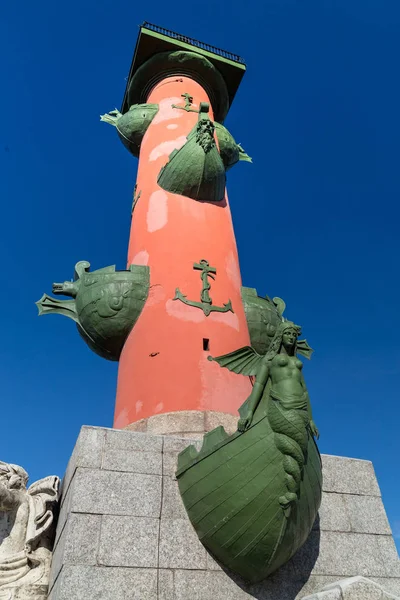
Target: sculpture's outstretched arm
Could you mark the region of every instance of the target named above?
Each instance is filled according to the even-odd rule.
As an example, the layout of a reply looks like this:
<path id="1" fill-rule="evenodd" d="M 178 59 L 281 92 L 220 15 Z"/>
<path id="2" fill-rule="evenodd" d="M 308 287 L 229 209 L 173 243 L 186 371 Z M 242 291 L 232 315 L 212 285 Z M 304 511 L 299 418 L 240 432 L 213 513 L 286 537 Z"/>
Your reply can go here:
<path id="1" fill-rule="evenodd" d="M 254 413 L 262 397 L 269 375 L 269 365 L 267 362 L 263 362 L 256 376 L 256 381 L 254 385 L 250 396 L 247 402 L 247 409 L 245 415 L 238 421 L 238 431 L 245 431 L 251 424 Z"/>
<path id="2" fill-rule="evenodd" d="M 13 509 L 16 503 L 16 499 L 15 496 L 4 484 L 0 482 L 0 510 L 7 511 Z"/>

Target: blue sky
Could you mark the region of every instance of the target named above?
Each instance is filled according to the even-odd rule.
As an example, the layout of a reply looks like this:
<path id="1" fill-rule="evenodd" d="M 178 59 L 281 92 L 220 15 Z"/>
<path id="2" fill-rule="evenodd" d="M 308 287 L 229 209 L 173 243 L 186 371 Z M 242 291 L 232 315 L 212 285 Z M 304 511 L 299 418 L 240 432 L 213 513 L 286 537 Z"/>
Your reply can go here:
<path id="1" fill-rule="evenodd" d="M 2 203 L 0 246 L 3 266 L 1 310 L 0 389 L 3 419 L 0 459 L 24 465 L 34 479 L 51 473 L 62 475 L 82 424 L 112 426 L 117 367 L 92 354 L 81 341 L 71 321 L 58 317 L 38 318 L 34 302 L 57 281 L 70 279 L 77 260 L 88 259 L 96 269 L 113 263 L 124 269 L 136 162 L 121 145 L 113 129 L 99 122 L 99 115 L 120 106 L 139 25 L 144 19 L 244 56 L 249 67 L 225 124 L 253 158 L 254 165 L 240 164 L 229 172 L 228 186 L 240 256 L 243 283 L 263 294 L 282 296 L 287 304 L 286 316 L 299 324 L 316 353 L 304 369 L 324 453 L 373 460 L 394 534 L 400 536 L 399 420 L 400 358 L 398 308 L 399 301 L 400 87 L 398 74 L 400 6 L 397 0 L 277 0 L 186 3 L 88 0 L 63 3 L 22 1 L 3 5 L 0 21 L 1 87 L 0 102 L 0 191 Z"/>

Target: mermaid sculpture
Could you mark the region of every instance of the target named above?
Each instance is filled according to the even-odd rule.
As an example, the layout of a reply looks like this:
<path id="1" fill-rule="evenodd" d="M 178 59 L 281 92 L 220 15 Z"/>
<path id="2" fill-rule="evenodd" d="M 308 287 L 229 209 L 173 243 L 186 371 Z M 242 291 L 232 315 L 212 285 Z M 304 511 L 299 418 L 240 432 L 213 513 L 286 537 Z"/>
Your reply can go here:
<path id="1" fill-rule="evenodd" d="M 312 352 L 305 340 L 297 341 L 302 329 L 290 321 L 284 321 L 278 327 L 267 353 L 263 357 L 250 347 L 245 347 L 229 354 L 212 359 L 236 373 L 255 375 L 256 379 L 251 395 L 244 403 L 238 425 L 238 431 L 245 432 L 251 425 L 255 411 L 261 402 L 265 407 L 270 425 L 274 433 L 276 445 L 283 455 L 283 467 L 286 473 L 287 494 L 278 498 L 283 509 L 288 509 L 291 503 L 297 500 L 305 462 L 310 434 L 319 438 L 319 432 L 313 420 L 310 400 L 302 372 L 303 364 L 296 356 L 297 352 L 309 358 Z M 238 359 L 242 362 L 238 366 Z"/>

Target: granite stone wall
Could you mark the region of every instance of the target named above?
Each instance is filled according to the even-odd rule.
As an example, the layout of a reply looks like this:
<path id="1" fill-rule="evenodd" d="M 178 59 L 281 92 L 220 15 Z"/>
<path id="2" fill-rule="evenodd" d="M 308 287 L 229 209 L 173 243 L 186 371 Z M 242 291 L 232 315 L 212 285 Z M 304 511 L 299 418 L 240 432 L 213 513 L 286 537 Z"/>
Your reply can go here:
<path id="1" fill-rule="evenodd" d="M 180 498 L 174 474 L 178 453 L 188 445 L 188 439 L 93 427 L 83 426 L 63 480 L 61 510 L 57 530 L 50 584 L 50 600 L 240 600 L 254 598 L 261 600 L 295 600 L 317 592 L 332 582 L 355 576 L 364 576 L 378 583 L 389 593 L 400 596 L 400 562 L 391 533 L 372 464 L 368 461 L 323 455 L 324 492 L 319 520 L 306 543 L 287 565 L 266 581 L 250 586 L 233 575 L 224 571 L 208 554 L 198 539 L 188 519 Z"/>

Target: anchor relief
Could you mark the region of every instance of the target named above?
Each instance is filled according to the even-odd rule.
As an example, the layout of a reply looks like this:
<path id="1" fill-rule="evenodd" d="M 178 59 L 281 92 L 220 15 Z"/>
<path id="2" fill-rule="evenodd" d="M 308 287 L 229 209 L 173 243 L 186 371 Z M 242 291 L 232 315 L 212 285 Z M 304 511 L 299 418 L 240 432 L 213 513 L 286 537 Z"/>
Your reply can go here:
<path id="1" fill-rule="evenodd" d="M 208 261 L 202 258 L 198 263 L 194 263 L 193 268 L 201 271 L 202 289 L 200 296 L 201 302 L 190 300 L 177 288 L 173 300 L 180 300 L 187 305 L 202 309 L 205 315 L 208 316 L 212 312 L 220 312 L 224 313 L 229 311 L 234 312 L 232 307 L 231 300 L 230 300 L 221 307 L 212 305 L 212 299 L 208 291 L 212 288 L 208 278 L 215 280 L 215 276 L 217 272 L 216 268 L 210 266 Z"/>
<path id="2" fill-rule="evenodd" d="M 192 108 L 193 101 L 193 97 L 189 94 L 185 93 L 180 95 L 185 99 L 185 105 L 183 106 L 175 104 L 172 104 L 172 108 L 175 108 L 184 110 L 187 112 L 194 112 L 199 113 L 199 110 Z"/>

